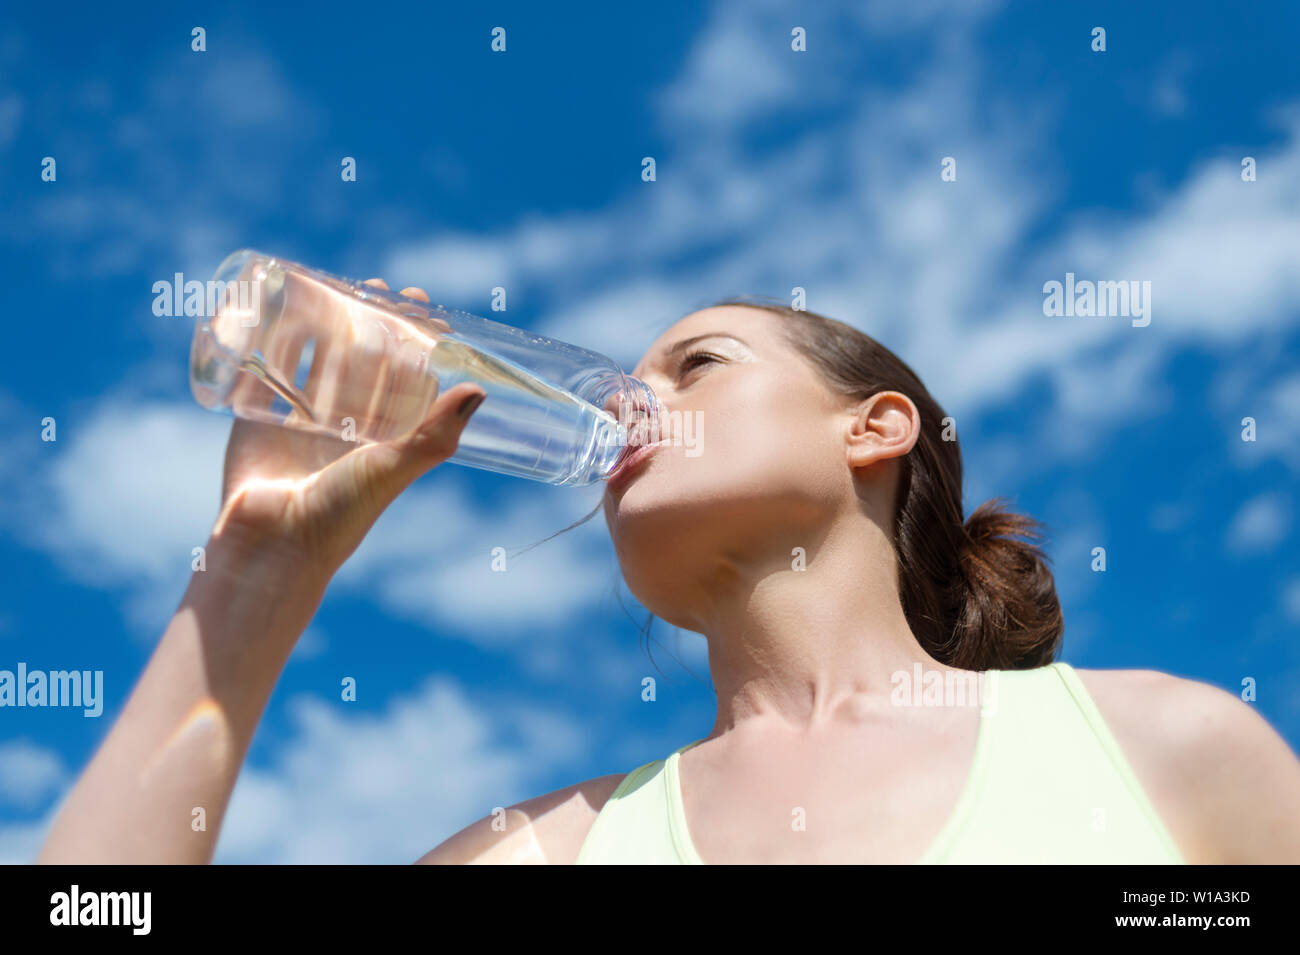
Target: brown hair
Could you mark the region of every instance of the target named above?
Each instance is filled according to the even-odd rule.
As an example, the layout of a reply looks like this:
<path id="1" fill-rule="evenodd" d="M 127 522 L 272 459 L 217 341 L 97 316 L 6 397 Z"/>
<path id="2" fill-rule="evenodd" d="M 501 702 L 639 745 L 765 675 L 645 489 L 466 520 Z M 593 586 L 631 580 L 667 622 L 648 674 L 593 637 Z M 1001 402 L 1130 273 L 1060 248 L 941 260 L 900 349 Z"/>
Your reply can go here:
<path id="1" fill-rule="evenodd" d="M 900 600 L 911 630 L 927 653 L 942 663 L 968 670 L 1030 669 L 1051 663 L 1060 647 L 1065 624 L 1047 557 L 1037 545 L 1046 529 L 1038 520 L 1006 510 L 1000 497 L 981 504 L 966 520 L 962 520 L 962 459 L 955 429 L 945 429 L 946 413 L 911 368 L 889 349 L 852 326 L 818 314 L 756 298 L 732 298 L 710 307 L 742 305 L 780 315 L 789 343 L 822 373 L 831 387 L 849 397 L 864 399 L 880 391 L 895 390 L 910 398 L 920 413 L 921 433 L 913 449 L 902 458 L 892 532 Z"/>

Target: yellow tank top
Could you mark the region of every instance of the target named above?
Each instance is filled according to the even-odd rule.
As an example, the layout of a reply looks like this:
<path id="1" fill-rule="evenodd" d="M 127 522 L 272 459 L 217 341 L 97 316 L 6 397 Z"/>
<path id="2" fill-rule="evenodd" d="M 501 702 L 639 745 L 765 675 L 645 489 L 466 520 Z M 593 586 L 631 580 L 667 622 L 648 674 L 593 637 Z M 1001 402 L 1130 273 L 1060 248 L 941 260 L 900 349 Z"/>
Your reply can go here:
<path id="1" fill-rule="evenodd" d="M 1181 864 L 1185 861 L 1136 778 L 1082 682 L 1069 664 L 1059 662 L 1036 669 L 988 671 L 979 731 L 972 766 L 954 810 L 918 864 Z M 697 740 L 628 774 L 600 811 L 579 852 L 576 864 L 703 864 L 688 832 L 677 772 L 679 754 L 703 741 Z"/>

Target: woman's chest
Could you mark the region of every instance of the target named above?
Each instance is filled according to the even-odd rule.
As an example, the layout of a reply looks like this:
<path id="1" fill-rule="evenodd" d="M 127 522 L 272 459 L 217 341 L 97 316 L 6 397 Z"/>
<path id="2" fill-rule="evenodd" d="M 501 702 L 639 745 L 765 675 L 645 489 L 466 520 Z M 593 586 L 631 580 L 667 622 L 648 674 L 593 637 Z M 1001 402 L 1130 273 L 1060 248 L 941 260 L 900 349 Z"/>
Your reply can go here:
<path id="1" fill-rule="evenodd" d="M 704 862 L 711 864 L 904 864 L 920 862 L 949 823 L 965 789 L 972 766 L 976 729 L 973 725 L 942 740 L 924 745 L 865 745 L 846 750 L 771 753 L 760 759 L 736 757 L 692 760 L 689 750 L 678 761 L 676 779 L 689 842 Z"/>

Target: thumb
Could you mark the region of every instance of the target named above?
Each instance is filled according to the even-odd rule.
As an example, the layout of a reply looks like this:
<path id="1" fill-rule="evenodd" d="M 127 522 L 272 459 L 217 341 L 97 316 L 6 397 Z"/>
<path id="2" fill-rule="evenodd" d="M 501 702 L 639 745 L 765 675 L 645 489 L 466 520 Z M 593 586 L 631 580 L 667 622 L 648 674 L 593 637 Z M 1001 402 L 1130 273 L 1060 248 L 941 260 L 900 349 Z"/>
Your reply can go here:
<path id="1" fill-rule="evenodd" d="M 461 435 L 470 418 L 488 394 L 483 387 L 472 382 L 464 382 L 438 396 L 422 423 L 407 435 L 358 449 L 350 457 L 360 484 L 374 495 L 381 508 L 385 507 L 420 476 L 452 456 L 457 449 Z"/>

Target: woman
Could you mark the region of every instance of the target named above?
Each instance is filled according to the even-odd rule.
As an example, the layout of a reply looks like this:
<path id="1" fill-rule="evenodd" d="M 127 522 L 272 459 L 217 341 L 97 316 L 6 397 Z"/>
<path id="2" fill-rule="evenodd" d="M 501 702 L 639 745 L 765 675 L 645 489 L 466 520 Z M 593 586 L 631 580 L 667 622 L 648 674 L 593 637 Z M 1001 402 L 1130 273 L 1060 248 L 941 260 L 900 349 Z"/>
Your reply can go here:
<path id="1" fill-rule="evenodd" d="M 1253 708 L 1218 688 L 1152 671 L 1078 671 L 1054 662 L 1064 629 L 1051 575 L 1033 543 L 1035 523 L 986 505 L 962 522 L 960 454 L 952 423 L 907 366 L 876 342 L 843 324 L 799 310 L 728 303 L 687 315 L 656 340 L 635 371 L 674 412 L 698 416 L 703 444 L 692 448 L 670 436 L 606 485 L 603 508 L 627 585 L 644 605 L 669 623 L 706 635 L 718 710 L 709 735 L 634 771 L 593 778 L 485 816 L 427 853 L 419 862 L 1189 862 L 1300 862 L 1300 761 Z M 387 505 L 416 478 L 449 457 L 484 390 L 467 382 L 441 394 L 421 429 L 397 441 L 362 447 L 237 420 L 228 446 L 222 507 L 207 548 L 207 571 L 197 574 L 123 712 L 62 808 L 39 859 L 44 862 L 209 862 L 242 760 L 278 674 L 337 571 Z M 965 700 L 942 690 L 969 687 Z"/>

